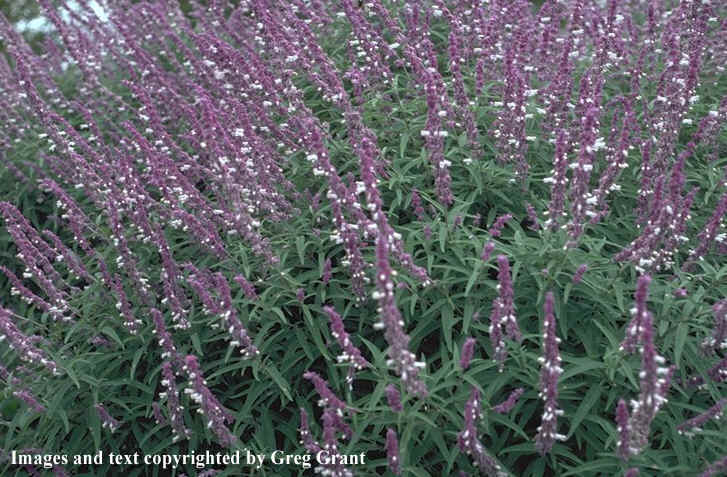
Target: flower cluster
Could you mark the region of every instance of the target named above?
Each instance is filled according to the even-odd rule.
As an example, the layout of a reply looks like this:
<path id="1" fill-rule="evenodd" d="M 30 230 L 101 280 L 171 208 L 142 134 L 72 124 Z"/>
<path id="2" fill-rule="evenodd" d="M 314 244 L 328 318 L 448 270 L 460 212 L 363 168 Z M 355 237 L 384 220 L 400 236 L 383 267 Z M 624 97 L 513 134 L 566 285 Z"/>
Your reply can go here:
<path id="1" fill-rule="evenodd" d="M 503 472 L 500 466 L 495 459 L 490 456 L 480 441 L 478 437 L 477 423 L 481 417 L 481 404 L 479 391 L 475 388 L 473 388 L 464 409 L 464 429 L 457 434 L 458 446 L 461 451 L 471 456 L 474 464 L 485 475 L 492 477 L 503 477 L 508 474 Z"/>
<path id="2" fill-rule="evenodd" d="M 234 416 L 227 410 L 222 405 L 207 386 L 207 383 L 201 372 L 197 358 L 192 355 L 187 355 L 184 360 L 184 364 L 182 370 L 186 375 L 189 381 L 183 392 L 200 407 L 196 410 L 206 418 L 206 427 L 212 430 L 217 437 L 219 442 L 222 446 L 231 447 L 236 440 L 236 438 L 226 425 L 234 422 Z M 177 432 L 182 431 L 178 434 L 183 437 L 186 434 L 180 428 Z M 168 382 L 168 386 L 172 384 L 173 380 Z"/>
<path id="3" fill-rule="evenodd" d="M 386 450 L 389 469 L 394 475 L 401 475 L 400 458 L 397 435 L 393 429 L 389 428 L 386 435 Z"/>
<path id="4" fill-rule="evenodd" d="M 212 274 L 198 270 L 191 263 L 188 267 L 192 274 L 188 280 L 197 293 L 203 303 L 206 313 L 219 316 L 226 331 L 230 347 L 239 348 L 241 355 L 245 357 L 253 357 L 259 354 L 259 351 L 253 343 L 249 333 L 240 320 L 234 307 L 228 281 L 223 274 L 219 273 Z M 209 291 L 217 291 L 218 297 L 213 296 Z"/>
<path id="5" fill-rule="evenodd" d="M 510 273 L 509 262 L 506 256 L 500 254 L 497 258 L 498 264 L 498 297 L 493 300 L 489 331 L 492 344 L 494 351 L 494 358 L 498 365 L 500 370 L 502 371 L 507 354 L 506 344 L 504 340 L 503 327 L 507 335 L 510 339 L 520 342 L 522 338 L 517 321 L 514 304 L 514 293 L 512 281 Z"/>
<path id="6" fill-rule="evenodd" d="M 630 413 L 622 399 L 619 403 L 617 411 L 617 422 L 620 434 L 618 446 L 620 455 L 625 459 L 633 455 L 637 455 L 645 449 L 649 442 L 649 438 L 651 423 L 659 410 L 667 401 L 666 396 L 670 386 L 674 367 L 664 367 L 665 359 L 656 352 L 653 337 L 652 314 L 647 312 L 641 319 L 639 325 L 640 335 L 638 341 L 641 345 L 642 364 L 640 374 L 640 393 L 637 400 L 632 400 Z"/>
<path id="7" fill-rule="evenodd" d="M 8 346 L 16 352 L 22 360 L 28 363 L 38 365 L 43 367 L 50 371 L 53 375 L 60 375 L 61 371 L 55 361 L 49 358 L 44 351 L 35 346 L 38 337 L 28 336 L 22 333 L 16 326 L 13 319 L 13 313 L 5 308 L 0 307 L 0 342 L 7 341 Z"/>
<path id="8" fill-rule="evenodd" d="M 345 330 L 342 318 L 331 306 L 325 306 L 324 311 L 329 315 L 331 333 L 344 351 L 337 358 L 339 362 L 346 362 L 350 363 L 349 373 L 347 377 L 348 382 L 351 383 L 353 376 L 353 372 L 371 366 L 369 362 L 363 357 L 360 351 L 351 341 L 350 336 Z"/>
<path id="9" fill-rule="evenodd" d="M 103 405 L 97 404 L 93 406 L 96 409 L 98 416 L 102 423 L 102 428 L 108 428 L 111 433 L 115 432 L 119 426 L 119 422 L 110 415 Z"/>
<path id="10" fill-rule="evenodd" d="M 719 400 L 716 404 L 711 407 L 706 411 L 693 418 L 686 421 L 677 426 L 677 431 L 681 434 L 685 434 L 689 436 L 693 436 L 697 432 L 701 431 L 702 425 L 713 419 L 719 419 L 722 415 L 724 407 L 727 405 L 727 397 Z"/>
<path id="11" fill-rule="evenodd" d="M 392 411 L 399 413 L 403 411 L 403 408 L 401 400 L 401 396 L 399 391 L 394 384 L 388 384 L 385 391 L 386 392 L 387 402 Z"/>
<path id="12" fill-rule="evenodd" d="M 564 440 L 565 436 L 557 433 L 557 416 L 562 415 L 563 411 L 558 406 L 557 400 L 558 390 L 558 381 L 563 369 L 560 366 L 561 360 L 558 345 L 560 341 L 556 334 L 556 323 L 554 311 L 554 296 L 552 292 L 547 292 L 545 299 L 544 308 L 543 355 L 539 360 L 542 366 L 540 381 L 540 391 L 539 395 L 544 401 L 544 408 L 541 424 L 538 428 L 538 434 L 536 438 L 536 449 L 543 455 L 549 452 L 556 440 Z"/>
<path id="13" fill-rule="evenodd" d="M 621 350 L 627 353 L 633 353 L 643 336 L 643 323 L 646 318 L 652 316 L 647 307 L 648 289 L 652 278 L 648 275 L 643 275 L 638 278 L 635 294 L 634 295 L 635 305 L 630 311 L 632 317 L 627 326 L 626 331 L 626 335 L 620 346 Z"/>
<path id="14" fill-rule="evenodd" d="M 714 326 L 712 335 L 704 341 L 703 348 L 706 350 L 727 349 L 727 299 L 723 299 L 713 305 L 712 309 L 714 317 Z"/>
<path id="15" fill-rule="evenodd" d="M 473 337 L 468 337 L 462 347 L 460 358 L 460 366 L 464 371 L 468 368 L 473 357 L 476 341 Z"/>
<path id="16" fill-rule="evenodd" d="M 521 387 L 516 389 L 512 391 L 504 401 L 492 407 L 493 412 L 500 414 L 506 414 L 510 412 L 515 406 L 525 390 Z"/>
<path id="17" fill-rule="evenodd" d="M 323 446 L 319 445 L 312 437 L 309 429 L 307 413 L 301 407 L 301 423 L 300 432 L 303 445 L 309 452 L 316 453 L 324 449 L 333 457 L 329 463 L 322 463 L 315 469 L 317 473 L 334 477 L 349 477 L 353 475 L 352 471 L 343 465 L 340 459 L 335 458 L 339 455 L 338 436 L 339 432 L 349 440 L 352 436 L 352 429 L 343 421 L 344 413 L 350 408 L 332 392 L 325 380 L 316 373 L 309 370 L 302 376 L 313 383 L 319 398 L 318 405 L 323 408 L 322 420 L 323 434 Z"/>

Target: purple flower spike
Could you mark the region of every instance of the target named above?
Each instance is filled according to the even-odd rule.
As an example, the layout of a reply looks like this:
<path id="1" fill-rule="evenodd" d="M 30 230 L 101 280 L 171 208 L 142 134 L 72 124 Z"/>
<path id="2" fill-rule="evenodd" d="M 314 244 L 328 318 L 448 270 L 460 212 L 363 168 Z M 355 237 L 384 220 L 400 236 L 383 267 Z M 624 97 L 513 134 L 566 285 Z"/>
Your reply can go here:
<path id="1" fill-rule="evenodd" d="M 45 412 L 46 408 L 37 400 L 35 396 L 25 389 L 21 389 L 13 392 L 13 395 L 18 398 L 24 402 L 32 409 L 36 412 L 41 413 Z"/>
<path id="2" fill-rule="evenodd" d="M 507 222 L 512 219 L 513 215 L 509 213 L 498 217 L 488 231 L 489 234 L 493 237 L 500 237 L 503 228 Z"/>
<path id="3" fill-rule="evenodd" d="M 343 321 L 340 315 L 330 306 L 326 306 L 322 309 L 329 315 L 331 333 L 344 351 L 337 357 L 338 362 L 346 362 L 350 363 L 352 368 L 347 379 L 349 383 L 353 376 L 352 373 L 355 370 L 360 370 L 371 365 L 362 355 L 361 351 L 352 343 L 349 335 L 345 330 Z"/>
<path id="4" fill-rule="evenodd" d="M 225 424 L 234 422 L 234 418 L 232 414 L 224 408 L 207 386 L 207 383 L 201 372 L 197 358 L 193 355 L 189 355 L 185 358 L 183 370 L 189 379 L 189 383 L 184 392 L 199 406 L 198 411 L 206 418 L 206 426 L 213 431 L 218 438 L 220 444 L 225 447 L 231 447 L 236 440 L 236 438 Z"/>
<path id="5" fill-rule="evenodd" d="M 622 460 L 626 461 L 630 455 L 629 446 L 630 439 L 629 420 L 629 411 L 626 402 L 622 399 L 620 399 L 617 406 L 616 415 L 617 430 L 619 434 L 618 442 L 617 440 L 618 453 Z"/>
<path id="6" fill-rule="evenodd" d="M 316 373 L 311 371 L 308 371 L 302 375 L 306 379 L 312 382 L 319 396 L 319 406 L 324 407 L 332 408 L 341 413 L 347 410 L 348 406 L 333 393 L 328 386 L 327 382 Z"/>
<path id="7" fill-rule="evenodd" d="M 172 428 L 173 442 L 190 437 L 191 431 L 186 428 L 184 424 L 184 418 L 182 413 L 184 409 L 179 400 L 179 391 L 176 382 L 176 378 L 170 362 L 166 361 L 162 365 L 162 374 L 163 378 L 161 383 L 165 391 L 159 393 L 159 399 L 166 399 L 168 412 L 170 417 L 169 422 Z"/>
<path id="8" fill-rule="evenodd" d="M 552 292 L 548 292 L 545 299 L 544 312 L 543 356 L 539 360 L 542 365 L 540 381 L 540 396 L 545 404 L 541 424 L 538 429 L 538 434 L 536 438 L 536 448 L 541 455 L 548 453 L 556 440 L 564 440 L 565 436 L 557 433 L 557 416 L 562 415 L 563 411 L 558 408 L 557 398 L 558 392 L 558 380 L 563 370 L 560 366 L 561 360 L 558 347 L 560 340 L 556 335 L 556 322 L 554 312 L 554 296 Z"/>
<path id="9" fill-rule="evenodd" d="M 639 472 L 638 468 L 630 468 L 626 470 L 624 474 L 624 477 L 637 477 L 639 476 Z"/>
<path id="10" fill-rule="evenodd" d="M 639 277 L 634 297 L 635 305 L 631 310 L 632 318 L 627 327 L 626 335 L 621 345 L 620 349 L 629 354 L 634 352 L 637 344 L 640 344 L 640 340 L 642 333 L 642 323 L 646 316 L 650 314 L 646 304 L 648 296 L 648 288 L 652 278 L 648 275 L 643 275 Z"/>
<path id="11" fill-rule="evenodd" d="M 387 428 L 386 445 L 386 450 L 389 469 L 394 475 L 401 475 L 400 461 L 400 457 L 396 432 L 392 428 Z"/>
<path id="12" fill-rule="evenodd" d="M 302 407 L 300 410 L 300 430 L 301 442 L 308 452 L 312 454 L 317 454 L 325 449 L 331 457 L 335 457 L 338 453 L 338 445 L 336 435 L 336 413 L 329 408 L 325 410 L 322 416 L 323 424 L 323 433 L 324 441 L 322 446 L 314 439 L 310 430 L 308 419 L 308 415 Z M 339 477 L 353 477 L 352 472 L 341 465 L 340 460 L 332 459 L 333 463 L 323 464 L 319 467 L 317 471 L 324 475 L 329 475 Z"/>
<path id="13" fill-rule="evenodd" d="M 702 347 L 707 350 L 727 349 L 727 299 L 723 299 L 715 304 L 712 308 L 714 319 L 714 327 L 712 336 L 705 340 Z"/>
<path id="14" fill-rule="evenodd" d="M 59 375 L 60 371 L 56 363 L 47 357 L 46 353 L 35 346 L 36 339 L 31 336 L 27 336 L 20 331 L 15 325 L 13 319 L 13 313 L 3 308 L 0 308 L 0 341 L 6 340 L 9 347 L 14 350 L 20 357 L 25 362 L 42 366 L 50 370 L 53 375 Z"/>
<path id="15" fill-rule="evenodd" d="M 386 388 L 386 395 L 388 404 L 393 411 L 398 413 L 403 411 L 403 408 L 401 400 L 401 396 L 398 390 L 394 384 L 389 384 Z"/>
<path id="16" fill-rule="evenodd" d="M 323 284 L 327 284 L 330 280 L 332 275 L 332 263 L 330 258 L 326 258 L 323 269 L 321 280 Z"/>
<path id="17" fill-rule="evenodd" d="M 236 275 L 233 279 L 241 288 L 246 297 L 250 300 L 256 300 L 258 297 L 257 293 L 253 284 L 248 281 L 245 277 L 241 275 Z"/>
<path id="18" fill-rule="evenodd" d="M 572 283 L 575 285 L 581 282 L 584 275 L 588 268 L 587 264 L 583 264 L 578 267 L 572 279 Z"/>
<path id="19" fill-rule="evenodd" d="M 516 319 L 514 303 L 514 294 L 513 285 L 510 273 L 509 262 L 506 256 L 500 254 L 497 258 L 499 269 L 498 275 L 499 285 L 499 297 L 501 309 L 501 315 L 504 319 L 508 337 L 515 341 L 521 342 L 522 338 Z"/>
<path id="20" fill-rule="evenodd" d="M 519 342 L 522 338 L 517 322 L 514 305 L 514 294 L 509 265 L 507 257 L 500 254 L 497 258 L 499 271 L 498 276 L 499 283 L 497 287 L 499 295 L 493 302 L 493 306 L 491 316 L 490 333 L 490 337 L 494 351 L 494 359 L 498 363 L 500 371 L 502 371 L 507 354 L 503 334 L 503 327 L 505 328 L 505 332 L 509 338 Z"/>
<path id="21" fill-rule="evenodd" d="M 677 426 L 677 432 L 680 434 L 684 434 L 690 437 L 696 433 L 701 431 L 702 425 L 713 419 L 718 419 L 722 416 L 724 407 L 727 405 L 727 398 L 723 398 L 714 405 L 704 412 L 695 417 L 688 420 Z"/>
<path id="22" fill-rule="evenodd" d="M 517 388 L 509 394 L 506 400 L 497 405 L 493 406 L 492 411 L 501 414 L 506 414 L 510 412 L 514 407 L 517 403 L 519 399 L 524 392 L 524 388 Z"/>
<path id="23" fill-rule="evenodd" d="M 640 324 L 641 336 L 639 340 L 642 344 L 642 362 L 640 374 L 640 392 L 638 400 L 634 400 L 630 403 L 632 409 L 626 426 L 629 441 L 627 447 L 622 449 L 622 458 L 638 454 L 646 448 L 649 442 L 649 436 L 651 423 L 659 410 L 667 401 L 666 397 L 671 383 L 671 379 L 675 366 L 664 367 L 665 359 L 656 353 L 653 339 L 652 314 L 646 311 Z M 620 448 L 624 445 L 622 441 Z"/>
<path id="24" fill-rule="evenodd" d="M 483 250 L 480 258 L 483 262 L 487 262 L 495 248 L 496 245 L 494 241 L 488 241 L 483 248 Z"/>
<path id="25" fill-rule="evenodd" d="M 504 362 L 507 357 L 507 350 L 502 331 L 501 310 L 498 297 L 493 301 L 492 310 L 490 317 L 490 322 L 489 331 L 490 339 L 493 350 L 493 359 L 498 365 L 499 372 L 504 371 Z"/>
<path id="26" fill-rule="evenodd" d="M 93 405 L 94 406 L 102 423 L 102 428 L 108 428 L 112 433 L 116 431 L 119 426 L 119 422 L 111 416 L 105 408 L 100 404 Z"/>
<path id="27" fill-rule="evenodd" d="M 474 355 L 474 352 L 476 341 L 473 337 L 468 337 L 462 347 L 461 355 L 460 360 L 460 365 L 463 370 L 466 370 L 469 366 L 472 359 Z"/>
<path id="28" fill-rule="evenodd" d="M 310 429 L 307 412 L 302 408 L 300 410 L 300 427 L 299 431 L 301 436 L 301 440 L 303 445 L 310 453 L 314 454 L 320 451 L 321 449 L 317 442 L 313 438 Z"/>
<path id="29" fill-rule="evenodd" d="M 166 328 L 162 314 L 157 309 L 153 308 L 150 311 L 155 327 L 151 332 L 157 336 L 158 343 L 162 350 L 161 357 L 166 360 L 170 360 L 177 368 L 181 368 L 182 364 L 181 358 L 176 348 L 171 335 Z"/>
<path id="30" fill-rule="evenodd" d="M 464 426 L 462 431 L 458 433 L 457 437 L 459 449 L 473 458 L 475 467 L 478 467 L 483 474 L 492 477 L 502 477 L 507 476 L 507 473 L 503 472 L 500 466 L 487 452 L 478 437 L 477 422 L 481 417 L 481 404 L 479 391 L 475 388 L 473 388 L 464 409 Z"/>

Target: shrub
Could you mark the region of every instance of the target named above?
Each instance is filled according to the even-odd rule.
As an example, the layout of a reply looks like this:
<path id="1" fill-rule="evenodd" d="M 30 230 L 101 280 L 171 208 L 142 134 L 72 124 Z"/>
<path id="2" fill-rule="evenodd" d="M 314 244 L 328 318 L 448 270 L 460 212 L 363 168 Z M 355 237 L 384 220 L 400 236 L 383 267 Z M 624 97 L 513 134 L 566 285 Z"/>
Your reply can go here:
<path id="1" fill-rule="evenodd" d="M 639 475 L 716 475 L 724 468 L 727 443 L 717 418 L 725 405 L 725 336 L 727 172 L 725 157 L 727 10 L 721 2 L 595 2 L 546 0 L 539 8 L 524 0 L 402 2 L 394 0 L 184 2 L 103 2 L 38 0 L 52 31 L 36 51 L 1 17 L 4 56 L 0 62 L 2 265 L 0 316 L 0 424 L 2 474 L 157 475 L 171 470 L 149 465 L 73 464 L 73 455 L 126 454 L 185 456 L 175 475 L 252 475 L 253 468 L 199 464 L 207 453 L 314 454 L 324 449 L 333 459 L 311 466 L 323 475 Z M 306 471 L 302 463 L 274 466 L 268 457 L 260 474 L 290 476 Z M 38 457 L 28 465 L 14 465 L 14 452 Z M 70 456 L 69 462 L 52 462 L 51 455 Z"/>

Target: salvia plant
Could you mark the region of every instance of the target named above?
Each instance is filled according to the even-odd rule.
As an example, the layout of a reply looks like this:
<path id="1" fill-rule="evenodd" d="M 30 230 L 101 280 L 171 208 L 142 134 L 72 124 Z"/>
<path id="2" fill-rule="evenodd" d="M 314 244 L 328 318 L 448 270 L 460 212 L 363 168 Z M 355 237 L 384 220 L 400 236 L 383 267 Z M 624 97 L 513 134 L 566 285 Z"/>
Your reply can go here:
<path id="1" fill-rule="evenodd" d="M 715 0 L 337 0 L 144 0 L 33 0 L 44 34 L 26 38 L 20 26 L 0 17 L 0 475 L 354 476 L 727 475 L 727 435 L 723 417 L 727 394 L 727 3 Z M 95 455 L 99 452 L 143 455 L 260 454 L 309 455 L 315 460 L 256 466 L 183 463 L 175 467 L 47 462 L 47 456 Z M 38 457 L 30 463 L 13 464 L 13 452 Z"/>

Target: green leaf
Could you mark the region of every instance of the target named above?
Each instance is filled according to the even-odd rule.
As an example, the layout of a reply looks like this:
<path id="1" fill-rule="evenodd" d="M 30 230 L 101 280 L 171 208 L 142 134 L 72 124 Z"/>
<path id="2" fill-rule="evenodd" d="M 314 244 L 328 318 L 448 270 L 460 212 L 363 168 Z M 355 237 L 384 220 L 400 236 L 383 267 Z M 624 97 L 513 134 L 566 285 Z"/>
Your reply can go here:
<path id="1" fill-rule="evenodd" d="M 601 395 L 602 388 L 600 383 L 595 383 L 586 394 L 571 420 L 569 432 L 566 439 L 568 439 L 573 435 L 575 431 L 591 409 L 599 399 Z"/>
<path id="2" fill-rule="evenodd" d="M 280 389 L 285 397 L 289 401 L 293 401 L 293 398 L 290 392 L 289 386 L 286 380 L 280 373 L 275 365 L 269 363 L 265 369 L 268 374 L 275 383 Z M 281 405 L 285 405 L 285 401 L 281 400 Z"/>
<path id="3" fill-rule="evenodd" d="M 675 357 L 675 363 L 678 369 L 680 366 L 681 359 L 688 333 L 688 323 L 678 323 L 675 339 L 674 351 Z"/>
<path id="4" fill-rule="evenodd" d="M 304 236 L 297 236 L 295 239 L 296 249 L 298 254 L 300 265 L 304 265 L 305 261 L 305 240 Z"/>

